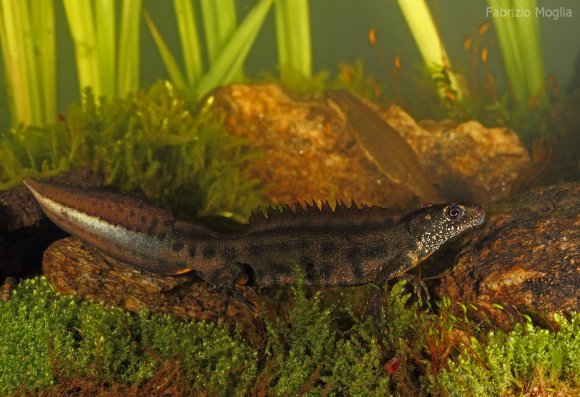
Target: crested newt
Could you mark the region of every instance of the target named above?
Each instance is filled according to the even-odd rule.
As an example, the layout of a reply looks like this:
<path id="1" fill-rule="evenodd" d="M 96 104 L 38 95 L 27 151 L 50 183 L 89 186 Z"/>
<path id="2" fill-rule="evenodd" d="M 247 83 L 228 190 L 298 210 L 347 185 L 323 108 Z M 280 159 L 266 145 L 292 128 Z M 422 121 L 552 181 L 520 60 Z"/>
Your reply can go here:
<path id="1" fill-rule="evenodd" d="M 302 271 L 305 284 L 313 286 L 355 286 L 373 283 L 379 285 L 402 274 L 420 263 L 448 240 L 483 222 L 485 214 L 481 207 L 460 201 L 429 205 L 402 216 L 396 215 L 388 209 L 338 202 L 333 210 L 327 201 L 322 205 L 311 204 L 271 208 L 251 214 L 247 231 L 233 234 L 219 234 L 200 224 L 175 218 L 169 210 L 158 207 L 133 197 L 101 189 L 84 189 L 25 179 L 24 183 L 30 190 L 47 216 L 61 228 L 109 255 L 138 269 L 166 275 L 175 275 L 192 271 L 209 283 L 225 292 L 228 298 L 235 294 L 234 285 L 279 286 L 297 283 L 296 265 Z"/>

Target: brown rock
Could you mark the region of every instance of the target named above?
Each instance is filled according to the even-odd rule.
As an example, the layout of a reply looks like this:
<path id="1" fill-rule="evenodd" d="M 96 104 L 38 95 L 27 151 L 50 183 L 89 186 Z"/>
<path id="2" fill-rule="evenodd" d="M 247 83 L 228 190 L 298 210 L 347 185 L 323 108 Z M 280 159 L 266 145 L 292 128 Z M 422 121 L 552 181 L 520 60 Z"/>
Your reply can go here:
<path id="1" fill-rule="evenodd" d="M 51 223 L 45 216 L 28 189 L 23 186 L 0 192 L 0 276 L 14 275 L 31 270 L 40 260 L 44 251 L 49 244 L 58 238 L 62 237 L 66 234 Z M 64 184 L 86 187 L 101 186 L 102 179 L 88 170 L 75 170 L 62 173 L 46 180 Z"/>
<path id="2" fill-rule="evenodd" d="M 211 286 L 190 273 L 179 276 L 164 276 L 137 270 L 104 254 L 72 236 L 55 242 L 46 250 L 42 264 L 44 274 L 49 281 L 53 283 L 60 293 L 80 296 L 84 299 L 92 299 L 120 306 L 129 311 L 136 312 L 147 309 L 153 312 L 170 313 L 183 318 L 206 320 L 217 317 L 223 295 L 211 292 Z M 251 319 L 251 313 L 238 302 L 231 302 L 227 315 Z M 244 292 L 251 295 L 250 299 L 255 300 L 255 296 L 249 288 Z"/>
<path id="3" fill-rule="evenodd" d="M 451 273 L 443 279 L 438 293 L 450 296 L 453 300 L 477 304 L 482 316 L 488 316 L 504 325 L 508 325 L 511 317 L 518 318 L 517 312 L 525 312 L 542 316 L 552 312 L 563 312 L 580 311 L 580 301 L 578 293 L 580 289 L 580 186 L 576 183 L 538 188 L 518 197 L 495 204 L 491 208 L 485 225 L 480 231 L 471 235 L 465 247 L 458 255 L 459 260 Z M 501 312 L 493 307 L 494 302 L 501 305 L 507 310 Z"/>
<path id="4" fill-rule="evenodd" d="M 296 99 L 276 85 L 228 85 L 212 92 L 215 113 L 224 116 L 226 126 L 232 134 L 247 137 L 253 145 L 264 149 L 264 158 L 255 162 L 252 173 L 265 184 L 267 197 L 271 202 L 288 203 L 313 199 L 322 200 L 337 198 L 399 209 L 416 207 L 420 200 L 408 187 L 391 182 L 356 144 L 351 125 L 319 94 Z M 485 128 L 475 121 L 460 124 L 425 122 L 423 127 L 396 105 L 384 109 L 370 103 L 365 102 L 399 132 L 415 151 L 426 172 L 432 176 L 439 194 L 445 199 L 462 198 L 477 202 L 484 202 L 507 197 L 510 185 L 516 178 L 519 172 L 529 164 L 529 156 L 516 134 L 505 128 Z"/>
<path id="5" fill-rule="evenodd" d="M 476 121 L 470 121 L 453 126 L 447 126 L 446 122 L 435 124 L 430 131 L 423 129 L 411 119 L 409 115 L 396 106 L 391 106 L 384 115 L 387 120 L 396 127 L 418 153 L 426 169 L 432 170 L 437 185 L 442 196 L 448 199 L 461 198 L 481 203 L 507 198 L 510 192 L 509 187 L 523 169 L 529 165 L 530 159 L 527 151 L 518 136 L 512 131 L 506 128 L 486 128 Z"/>

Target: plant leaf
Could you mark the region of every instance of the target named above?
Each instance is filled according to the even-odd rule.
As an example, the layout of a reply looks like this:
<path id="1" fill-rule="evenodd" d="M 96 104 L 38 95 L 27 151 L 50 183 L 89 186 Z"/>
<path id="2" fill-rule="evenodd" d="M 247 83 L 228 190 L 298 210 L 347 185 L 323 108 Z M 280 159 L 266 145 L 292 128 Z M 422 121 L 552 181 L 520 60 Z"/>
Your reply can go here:
<path id="1" fill-rule="evenodd" d="M 292 72 L 298 72 L 305 78 L 310 78 L 312 73 L 311 66 L 311 50 L 310 27 L 308 0 L 277 0 L 275 5 L 276 27 L 278 54 L 278 61 L 283 81 L 284 79 L 283 71 L 290 67 Z"/>
<path id="2" fill-rule="evenodd" d="M 250 11 L 223 48 L 208 72 L 204 75 L 196 89 L 198 99 L 211 89 L 217 86 L 231 82 L 239 71 L 249 52 L 252 46 L 272 4 L 273 0 L 259 0 Z"/>
<path id="3" fill-rule="evenodd" d="M 187 85 L 186 80 L 176 60 L 147 11 L 144 11 L 144 17 L 154 40 L 157 46 L 166 68 L 173 82 L 178 89 L 183 90 L 187 89 Z"/>
<path id="4" fill-rule="evenodd" d="M 189 86 L 195 86 L 203 72 L 203 64 L 198 34 L 198 30 L 194 10 L 190 0 L 174 0 L 174 6 L 180 38 L 186 73 Z"/>

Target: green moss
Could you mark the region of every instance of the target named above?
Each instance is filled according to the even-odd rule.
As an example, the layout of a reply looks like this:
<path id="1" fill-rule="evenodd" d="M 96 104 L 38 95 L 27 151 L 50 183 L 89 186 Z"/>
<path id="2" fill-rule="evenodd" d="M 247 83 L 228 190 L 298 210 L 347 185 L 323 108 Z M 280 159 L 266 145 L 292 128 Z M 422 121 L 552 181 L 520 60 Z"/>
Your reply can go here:
<path id="1" fill-rule="evenodd" d="M 319 380 L 320 374 L 331 358 L 335 340 L 335 336 L 330 323 L 330 309 L 323 310 L 320 306 L 320 294 L 316 294 L 311 301 L 306 299 L 304 288 L 300 286 L 294 288 L 295 306 L 284 321 L 280 319 L 276 323 L 269 326 L 269 338 L 272 342 L 268 352 L 271 359 L 275 359 L 277 364 L 273 369 L 274 375 L 270 382 L 273 386 L 273 395 L 294 395 L 300 392 L 309 395 L 321 392 L 323 386 Z"/>
<path id="2" fill-rule="evenodd" d="M 402 283 L 395 284 L 386 295 L 384 316 L 379 322 L 354 310 L 345 302 L 324 308 L 319 292 L 309 299 L 303 285 L 292 289 L 294 301 L 285 315 L 266 320 L 267 344 L 263 352 L 258 352 L 249 336 L 243 338 L 223 324 L 180 320 L 172 316 L 147 313 L 130 314 L 118 308 L 58 294 L 43 277 L 21 282 L 9 303 L 0 302 L 0 394 L 8 394 L 16 390 L 39 391 L 60 383 L 79 379 L 96 384 L 118 385 L 128 388 L 134 385 L 152 389 L 168 382 L 179 384 L 183 393 L 197 395 L 297 395 L 405 395 L 486 396 L 520 394 L 536 385 L 548 390 L 567 390 L 580 386 L 580 314 L 573 314 L 570 319 L 555 315 L 555 330 L 542 329 L 529 323 L 517 325 L 512 332 L 497 331 L 483 332 L 466 317 L 456 317 L 451 309 L 455 305 L 446 299 L 438 303 L 436 315 L 412 302 Z M 394 358 L 402 364 L 398 369 L 387 363 Z M 351 293 L 366 293 L 369 289 L 361 288 Z"/>
<path id="3" fill-rule="evenodd" d="M 351 331 L 348 337 L 337 342 L 331 364 L 329 375 L 321 377 L 329 387 L 331 395 L 370 396 L 376 395 L 387 396 L 391 395 L 389 384 L 390 379 L 383 369 L 383 362 L 385 358 L 383 346 L 378 342 L 376 337 L 371 334 L 368 329 L 361 324 L 357 324 Z"/>
<path id="4" fill-rule="evenodd" d="M 151 376 L 155 362 L 146 356 L 142 360 L 143 346 L 138 341 L 142 325 L 131 315 L 118 308 L 114 308 L 98 303 L 92 304 L 83 304 L 77 314 L 75 330 L 77 340 L 76 349 L 77 356 L 75 361 L 69 363 L 72 372 L 79 371 L 81 376 L 110 382 L 139 383 Z M 57 351 L 57 345 L 53 348 Z"/>
<path id="5" fill-rule="evenodd" d="M 6 394 L 19 388 L 27 390 L 43 389 L 61 380 L 79 379 L 126 384 L 141 384 L 168 360 L 183 363 L 184 373 L 193 382 L 192 391 L 207 392 L 211 395 L 243 395 L 254 379 L 256 368 L 256 354 L 238 335 L 232 335 L 227 328 L 201 322 L 186 323 L 167 316 L 143 313 L 137 317 L 118 308 L 94 302 L 80 302 L 79 299 L 57 295 L 43 277 L 21 282 L 8 303 L 0 303 L 0 371 L 0 394 Z"/>
<path id="6" fill-rule="evenodd" d="M 385 351 L 390 350 L 385 339 L 398 341 L 416 320 L 406 303 L 410 295 L 404 293 L 404 282 L 394 286 L 387 295 L 390 309 L 386 312 L 382 323 L 378 326 L 367 316 L 359 317 L 348 307 L 321 308 L 320 293 L 315 294 L 312 299 L 306 299 L 306 291 L 299 278 L 299 285 L 293 289 L 295 302 L 287 317 L 276 321 L 269 329 L 271 344 L 268 354 L 274 365 L 268 367 L 273 374 L 270 379 L 273 395 L 292 395 L 304 393 L 306 395 L 329 395 L 333 396 L 352 395 L 362 396 L 371 395 L 390 395 L 389 385 L 390 379 L 382 368 L 385 360 Z M 353 299 L 353 293 L 345 294 L 344 300 Z"/>
<path id="7" fill-rule="evenodd" d="M 566 383 L 571 387 L 580 387 L 580 342 L 577 337 L 580 333 L 580 314 L 576 313 L 568 320 L 561 316 L 554 315 L 558 330 L 554 332 L 535 327 L 530 323 L 518 324 L 512 332 L 507 333 L 499 331 L 490 332 L 483 338 L 471 338 L 471 343 L 463 349 L 460 355 L 438 374 L 428 376 L 429 389 L 443 395 L 456 396 L 481 396 L 504 395 L 510 390 L 521 391 L 528 388 L 539 371 L 552 388 L 562 382 Z"/>
<path id="8" fill-rule="evenodd" d="M 74 335 L 66 329 L 72 329 L 78 312 L 78 307 L 72 299 L 55 300 L 55 294 L 43 280 L 37 279 L 21 283 L 13 293 L 13 299 L 7 303 L 0 303 L 0 362 L 1 381 L 0 386 L 0 394 L 6 394 L 20 386 L 26 389 L 50 385 L 54 383 L 54 378 L 51 361 L 54 356 L 56 360 L 65 361 L 74 360 L 76 356 Z M 46 314 L 51 312 L 59 314 L 53 319 Z M 51 352 L 51 346 L 58 345 L 58 351 Z"/>
<path id="9" fill-rule="evenodd" d="M 145 91 L 139 91 L 123 99 L 111 101 L 95 98 L 90 91 L 86 91 L 82 106 L 73 104 L 62 122 L 45 128 L 17 128 L 4 133 L 0 138 L 0 189 L 17 185 L 22 177 L 52 175 L 69 168 L 84 167 L 98 172 L 105 177 L 105 183 L 117 186 L 124 191 L 137 191 L 162 204 L 190 214 L 237 216 L 244 220 L 262 200 L 256 181 L 248 178 L 244 170 L 249 160 L 260 154 L 249 148 L 243 139 L 226 134 L 219 119 L 205 111 L 195 112 L 194 105 L 180 94 L 168 83 L 160 82 Z"/>
<path id="10" fill-rule="evenodd" d="M 183 365 L 185 376 L 198 392 L 209 395 L 216 396 L 244 395 L 253 383 L 256 375 L 256 354 L 251 347 L 237 336 L 233 337 L 226 327 L 203 322 L 183 322 L 169 315 L 151 315 L 147 313 L 141 313 L 140 317 L 142 330 L 141 339 L 142 344 L 149 347 L 164 359 L 178 358 Z"/>
<path id="11" fill-rule="evenodd" d="M 400 345 L 400 341 L 413 336 L 420 324 L 419 317 L 422 314 L 417 303 L 409 303 L 412 295 L 406 291 L 405 287 L 407 283 L 405 280 L 394 285 L 389 291 L 386 297 L 386 305 L 384 305 L 384 311 L 383 320 L 379 327 L 385 331 L 382 335 L 384 342 L 391 350 L 396 351 Z"/>

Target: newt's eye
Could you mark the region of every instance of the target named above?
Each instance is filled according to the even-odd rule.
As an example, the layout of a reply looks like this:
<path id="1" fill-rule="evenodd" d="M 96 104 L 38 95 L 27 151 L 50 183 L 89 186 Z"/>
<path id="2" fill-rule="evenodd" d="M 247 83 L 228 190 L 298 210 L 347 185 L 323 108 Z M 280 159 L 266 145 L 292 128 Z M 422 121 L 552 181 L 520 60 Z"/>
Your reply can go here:
<path id="1" fill-rule="evenodd" d="M 446 208 L 444 213 L 447 219 L 453 221 L 460 219 L 463 216 L 464 212 L 464 208 L 458 205 L 451 205 Z"/>

